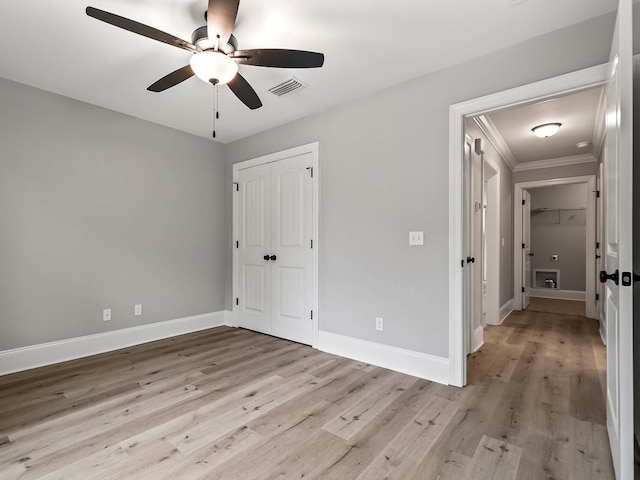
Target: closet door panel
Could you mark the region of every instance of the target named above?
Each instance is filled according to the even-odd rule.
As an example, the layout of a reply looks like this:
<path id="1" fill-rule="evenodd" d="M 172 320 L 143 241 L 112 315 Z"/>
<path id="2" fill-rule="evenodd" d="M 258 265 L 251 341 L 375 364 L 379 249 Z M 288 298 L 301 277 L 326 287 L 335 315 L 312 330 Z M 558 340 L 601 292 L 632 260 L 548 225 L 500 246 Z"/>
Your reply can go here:
<path id="1" fill-rule="evenodd" d="M 271 224 L 272 220 L 271 207 L 271 165 L 263 165 L 239 171 L 238 179 L 239 188 L 238 207 L 238 326 L 266 333 L 271 333 L 272 292 L 270 260 L 265 260 L 263 256 L 271 254 Z"/>
<path id="2" fill-rule="evenodd" d="M 272 264 L 273 298 L 272 334 L 306 344 L 312 344 L 312 323 L 311 316 L 312 294 L 312 249 L 311 245 L 313 204 L 313 184 L 311 175 L 312 157 L 307 154 L 272 163 L 272 249 L 277 258 Z"/>

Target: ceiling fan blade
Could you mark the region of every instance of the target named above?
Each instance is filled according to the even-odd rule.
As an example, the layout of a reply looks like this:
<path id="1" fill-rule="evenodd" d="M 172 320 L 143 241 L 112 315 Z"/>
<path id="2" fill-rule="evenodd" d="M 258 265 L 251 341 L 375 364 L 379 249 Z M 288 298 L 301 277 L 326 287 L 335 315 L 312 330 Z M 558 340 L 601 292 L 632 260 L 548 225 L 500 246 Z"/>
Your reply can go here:
<path id="1" fill-rule="evenodd" d="M 167 33 L 127 18 L 89 6 L 86 9 L 86 14 L 89 16 L 123 29 L 167 44 L 193 52 L 197 52 L 201 50 L 194 45 L 186 41 Z"/>
<path id="2" fill-rule="evenodd" d="M 174 71 L 163 77 L 148 87 L 147 90 L 154 92 L 161 92 L 178 84 L 186 80 L 194 75 L 193 71 L 190 65 L 186 65 L 186 66 Z"/>
<path id="3" fill-rule="evenodd" d="M 261 107 L 262 103 L 255 91 L 242 75 L 241 76 L 238 72 L 235 77 L 230 81 L 227 84 L 235 95 L 249 108 L 253 110 Z"/>
<path id="4" fill-rule="evenodd" d="M 207 23 L 208 39 L 214 41 L 219 35 L 219 47 L 220 49 L 227 44 L 232 33 L 235 25 L 239 4 L 239 0 L 209 0 L 207 14 Z"/>
<path id="5" fill-rule="evenodd" d="M 297 50 L 275 49 L 250 49 L 248 50 L 239 50 L 232 53 L 230 57 L 236 59 L 240 64 L 269 67 L 290 68 L 312 68 L 321 67 L 324 62 L 324 55 L 321 53 Z"/>

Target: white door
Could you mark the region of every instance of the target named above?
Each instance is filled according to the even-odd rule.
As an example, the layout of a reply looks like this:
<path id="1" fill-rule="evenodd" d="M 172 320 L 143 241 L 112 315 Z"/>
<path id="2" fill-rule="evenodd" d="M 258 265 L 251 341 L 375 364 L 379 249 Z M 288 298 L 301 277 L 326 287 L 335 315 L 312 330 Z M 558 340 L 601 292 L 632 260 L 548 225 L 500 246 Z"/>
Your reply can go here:
<path id="1" fill-rule="evenodd" d="M 272 293 L 271 264 L 269 257 L 271 251 L 272 197 L 271 164 L 266 164 L 238 171 L 238 228 L 237 251 L 238 258 L 237 271 L 238 278 L 237 307 L 237 320 L 239 326 L 264 333 L 271 334 Z"/>
<path id="2" fill-rule="evenodd" d="M 260 165 L 238 170 L 237 179 L 238 186 L 237 209 L 237 292 L 235 309 L 238 326 L 306 344 L 312 344 L 313 338 L 312 306 L 313 302 L 313 247 L 312 243 L 313 223 L 313 154 L 307 153 Z"/>
<path id="3" fill-rule="evenodd" d="M 472 254 L 473 246 L 473 217 L 474 205 L 472 185 L 472 139 L 468 137 L 465 141 L 463 177 L 464 179 L 464 241 L 463 250 L 467 256 L 467 259 L 462 259 L 462 263 L 461 267 L 464 268 L 464 287 L 466 292 L 465 297 L 468 300 L 464 302 L 464 338 L 465 354 L 470 354 L 472 350 L 473 327 L 475 290 L 473 264 L 469 262 Z"/>
<path id="4" fill-rule="evenodd" d="M 308 154 L 272 163 L 272 253 L 276 258 L 271 262 L 273 294 L 272 334 L 281 337 L 307 344 L 312 344 L 312 260 L 312 191 L 313 185 L 311 169 L 312 162 L 311 155 Z"/>
<path id="5" fill-rule="evenodd" d="M 528 307 L 530 299 L 531 275 L 531 265 L 530 226 L 531 216 L 530 193 L 524 189 L 523 193 L 522 216 L 522 309 L 526 309 Z"/>
<path id="6" fill-rule="evenodd" d="M 473 297 L 472 351 L 478 348 L 483 343 L 483 298 L 484 294 L 483 269 L 483 218 L 484 214 L 483 203 L 483 171 L 484 155 L 480 149 L 476 149 L 474 144 L 474 150 L 472 153 L 472 181 L 473 203 L 473 219 L 472 221 L 473 229 L 471 237 L 472 247 L 471 255 L 472 259 L 471 268 L 474 286 Z"/>
<path id="7" fill-rule="evenodd" d="M 620 0 L 610 59 L 610 74 L 606 94 L 607 104 L 606 108 L 605 209 L 605 270 L 602 275 L 613 275 L 605 283 L 605 314 L 607 345 L 607 427 L 616 477 L 623 480 L 634 478 L 633 411 L 633 303 L 632 280 L 629 275 L 632 270 L 632 165 L 633 145 L 632 126 L 633 76 L 632 53 L 632 0 Z"/>
<path id="8" fill-rule="evenodd" d="M 604 163 L 600 163 L 598 171 L 596 190 L 601 193 L 596 198 L 596 276 L 605 268 L 605 258 L 603 257 L 605 232 L 603 223 L 604 213 L 603 199 L 605 194 L 604 178 Z M 606 325 L 604 325 L 604 318 L 605 292 L 604 285 L 597 281 L 596 286 L 596 312 L 597 318 L 601 323 L 600 330 L 603 337 L 606 341 Z"/>

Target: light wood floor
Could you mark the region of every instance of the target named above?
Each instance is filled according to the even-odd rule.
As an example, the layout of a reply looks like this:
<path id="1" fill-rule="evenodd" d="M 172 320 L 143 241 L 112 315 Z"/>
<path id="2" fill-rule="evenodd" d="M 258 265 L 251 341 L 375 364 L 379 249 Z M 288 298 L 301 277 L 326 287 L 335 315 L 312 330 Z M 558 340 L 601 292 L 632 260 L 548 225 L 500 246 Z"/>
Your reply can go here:
<path id="1" fill-rule="evenodd" d="M 528 311 L 534 311 L 550 313 L 557 313 L 578 316 L 585 316 L 585 312 L 586 306 L 585 301 L 563 300 L 557 299 L 532 297 L 531 296 L 529 305 L 527 308 Z"/>
<path id="2" fill-rule="evenodd" d="M 403 479 L 613 479 L 605 427 L 603 391 L 605 357 L 595 323 L 582 317 L 523 311 L 506 320 L 504 326 L 486 328 L 484 347 L 469 358 L 469 386 L 463 389 L 444 386 L 327 354 L 294 343 L 238 329 L 219 328 L 0 378 L 0 479 L 234 479 Z"/>

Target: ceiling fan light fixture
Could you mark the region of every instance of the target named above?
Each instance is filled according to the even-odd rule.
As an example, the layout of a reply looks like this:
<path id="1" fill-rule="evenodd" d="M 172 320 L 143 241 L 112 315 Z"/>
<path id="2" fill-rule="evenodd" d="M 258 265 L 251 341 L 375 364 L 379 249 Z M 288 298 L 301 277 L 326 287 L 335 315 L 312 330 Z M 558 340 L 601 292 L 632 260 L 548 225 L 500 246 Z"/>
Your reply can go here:
<path id="1" fill-rule="evenodd" d="M 552 136 L 556 134 L 559 130 L 561 126 L 561 123 L 546 123 L 548 124 L 543 124 L 532 128 L 532 132 L 539 138 L 547 138 Z"/>
<path id="2" fill-rule="evenodd" d="M 238 64 L 224 53 L 212 50 L 200 52 L 193 55 L 190 59 L 190 65 L 195 75 L 202 80 L 208 83 L 223 85 L 232 80 L 236 75 L 238 71 Z"/>

